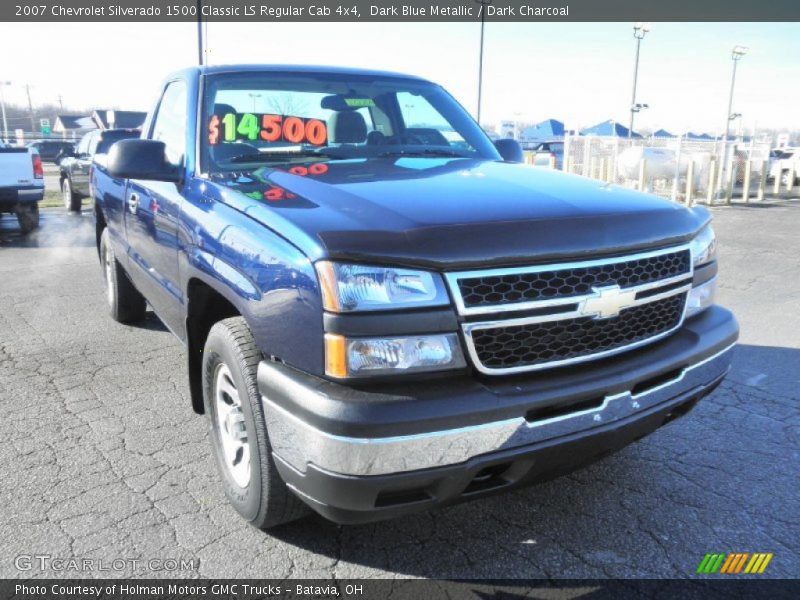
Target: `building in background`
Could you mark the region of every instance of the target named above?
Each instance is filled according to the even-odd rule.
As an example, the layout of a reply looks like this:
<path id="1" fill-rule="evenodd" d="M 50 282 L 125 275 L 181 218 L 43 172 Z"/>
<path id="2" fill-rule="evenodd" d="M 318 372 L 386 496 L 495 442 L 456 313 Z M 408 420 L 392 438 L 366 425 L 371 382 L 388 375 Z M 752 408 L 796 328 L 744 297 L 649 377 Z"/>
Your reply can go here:
<path id="1" fill-rule="evenodd" d="M 147 112 L 100 109 L 97 109 L 92 113 L 91 118 L 95 123 L 97 128 L 102 130 L 113 129 L 132 129 L 141 128 L 147 116 Z"/>
<path id="2" fill-rule="evenodd" d="M 53 134 L 61 134 L 62 139 L 76 139 L 89 131 L 96 129 L 98 127 L 90 116 L 67 115 L 58 115 L 55 120 L 52 130 Z"/>

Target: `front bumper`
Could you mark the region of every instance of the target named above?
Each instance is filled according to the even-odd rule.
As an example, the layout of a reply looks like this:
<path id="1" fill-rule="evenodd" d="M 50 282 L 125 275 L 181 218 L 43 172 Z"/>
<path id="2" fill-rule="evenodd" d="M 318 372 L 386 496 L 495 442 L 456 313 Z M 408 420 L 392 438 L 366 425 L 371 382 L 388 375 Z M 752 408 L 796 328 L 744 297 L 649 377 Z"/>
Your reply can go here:
<path id="1" fill-rule="evenodd" d="M 574 468 L 630 443 L 691 408 L 698 399 L 711 391 L 728 371 L 739 328 L 732 314 L 718 306 L 688 321 L 670 338 L 610 359 L 517 377 L 447 380 L 383 385 L 361 390 L 316 378 L 276 363 L 264 362 L 259 367 L 258 380 L 275 461 L 286 483 L 311 506 L 335 521 L 352 522 L 379 519 L 529 482 Z"/>

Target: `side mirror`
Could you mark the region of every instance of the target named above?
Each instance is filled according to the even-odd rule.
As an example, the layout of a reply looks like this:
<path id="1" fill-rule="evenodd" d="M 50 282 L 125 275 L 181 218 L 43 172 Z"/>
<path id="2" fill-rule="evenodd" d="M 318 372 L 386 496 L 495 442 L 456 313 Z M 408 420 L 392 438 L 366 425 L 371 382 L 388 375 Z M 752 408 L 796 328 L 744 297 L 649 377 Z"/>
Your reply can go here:
<path id="1" fill-rule="evenodd" d="M 122 179 L 138 179 L 156 181 L 177 182 L 181 180 L 180 170 L 166 160 L 165 144 L 159 141 L 144 139 L 129 139 L 119 141 L 113 144 L 108 152 L 107 167 L 110 175 L 115 178 Z"/>
<path id="2" fill-rule="evenodd" d="M 507 162 L 518 163 L 524 163 L 524 154 L 521 146 L 516 140 L 509 138 L 496 140 L 495 145 L 503 160 Z"/>

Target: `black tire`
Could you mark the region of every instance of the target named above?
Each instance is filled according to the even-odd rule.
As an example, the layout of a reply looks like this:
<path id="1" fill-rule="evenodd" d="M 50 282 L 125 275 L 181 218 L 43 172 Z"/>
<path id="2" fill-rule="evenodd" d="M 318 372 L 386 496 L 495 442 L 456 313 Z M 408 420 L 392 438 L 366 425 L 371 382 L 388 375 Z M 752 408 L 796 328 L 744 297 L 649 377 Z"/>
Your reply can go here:
<path id="1" fill-rule="evenodd" d="M 15 212 L 19 226 L 23 234 L 27 234 L 36 229 L 39 225 L 39 210 L 37 204 L 19 204 L 16 209 Z"/>
<path id="2" fill-rule="evenodd" d="M 146 317 L 146 301 L 141 294 L 133 285 L 115 257 L 113 248 L 110 242 L 110 235 L 107 228 L 102 233 L 100 240 L 100 259 L 103 272 L 110 315 L 115 321 L 125 324 L 140 322 Z"/>
<path id="3" fill-rule="evenodd" d="M 64 177 L 61 182 L 61 189 L 63 202 L 66 210 L 70 212 L 81 212 L 81 197 L 74 192 L 72 188 L 70 177 Z"/>
<path id="4" fill-rule="evenodd" d="M 209 332 L 203 354 L 203 392 L 205 411 L 209 419 L 210 432 L 214 453 L 226 496 L 233 507 L 242 517 L 256 527 L 265 529 L 299 519 L 311 511 L 290 491 L 278 473 L 273 459 L 256 378 L 259 361 L 263 358 L 244 319 L 240 317 L 232 317 L 216 323 Z M 249 453 L 249 478 L 245 485 L 239 484 L 227 462 L 222 436 L 230 435 L 221 426 L 217 398 L 217 377 L 225 378 L 236 387 L 236 403 L 228 403 L 238 408 L 238 415 L 243 421 L 245 439 L 239 442 Z"/>

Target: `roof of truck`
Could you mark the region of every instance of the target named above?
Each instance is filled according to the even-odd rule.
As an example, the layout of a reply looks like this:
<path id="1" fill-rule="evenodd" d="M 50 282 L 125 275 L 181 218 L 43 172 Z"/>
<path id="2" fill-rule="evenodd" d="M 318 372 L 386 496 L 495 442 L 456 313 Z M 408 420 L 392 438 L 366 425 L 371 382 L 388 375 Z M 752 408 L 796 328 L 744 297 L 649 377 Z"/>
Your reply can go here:
<path id="1" fill-rule="evenodd" d="M 201 73 L 206 74 L 259 71 L 281 73 L 332 73 L 349 75 L 400 78 L 427 81 L 426 79 L 417 76 L 401 73 L 386 71 L 336 66 L 314 65 L 285 65 L 263 64 L 236 64 L 234 65 L 217 65 L 196 67 Z"/>

